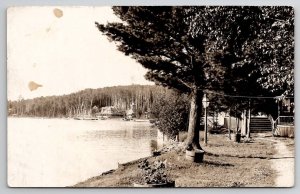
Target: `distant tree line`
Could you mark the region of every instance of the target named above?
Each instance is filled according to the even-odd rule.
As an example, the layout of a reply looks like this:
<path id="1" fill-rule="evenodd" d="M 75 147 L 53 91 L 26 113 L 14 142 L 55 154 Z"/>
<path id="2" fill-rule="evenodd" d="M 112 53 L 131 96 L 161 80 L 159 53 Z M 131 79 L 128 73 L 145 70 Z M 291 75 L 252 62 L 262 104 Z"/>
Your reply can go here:
<path id="1" fill-rule="evenodd" d="M 146 112 L 150 112 L 154 101 L 163 93 L 165 93 L 168 89 L 158 86 L 136 85 L 132 85 L 130 86 L 118 86 L 95 89 L 87 89 L 71 94 L 59 96 L 54 96 L 40 97 L 32 99 L 24 99 L 21 97 L 15 101 L 8 101 L 8 112 L 9 116 L 15 115 L 16 116 L 45 117 L 72 117 L 77 115 L 100 111 L 101 107 L 110 106 L 114 106 L 121 110 L 128 110 L 133 102 L 135 105 L 135 113 L 137 117 L 143 116 Z"/>

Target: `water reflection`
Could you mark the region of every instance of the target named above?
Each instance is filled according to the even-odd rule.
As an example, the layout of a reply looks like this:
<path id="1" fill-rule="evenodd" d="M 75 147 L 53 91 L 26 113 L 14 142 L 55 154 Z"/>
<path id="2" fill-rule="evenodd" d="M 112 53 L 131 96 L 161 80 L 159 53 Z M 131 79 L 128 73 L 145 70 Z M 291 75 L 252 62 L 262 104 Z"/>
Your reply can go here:
<path id="1" fill-rule="evenodd" d="M 101 130 L 86 131 L 83 135 L 82 133 L 81 138 L 83 138 L 88 141 L 92 141 L 96 140 L 97 141 L 103 138 L 115 138 L 134 139 L 138 140 L 143 139 L 148 139 L 155 138 L 157 134 L 157 130 L 153 128 L 146 129 L 136 128 L 132 128 L 134 129 L 130 129 L 110 130 Z"/>
<path id="2" fill-rule="evenodd" d="M 8 182 L 11 186 L 32 187 L 47 187 L 68 186 L 100 174 L 100 173 L 117 167 L 117 164 L 127 162 L 142 157 L 149 156 L 155 148 L 155 144 L 153 140 L 156 140 L 157 132 L 149 123 L 144 123 L 126 122 L 118 120 L 92 121 L 80 121 L 56 119 L 8 118 Z"/>

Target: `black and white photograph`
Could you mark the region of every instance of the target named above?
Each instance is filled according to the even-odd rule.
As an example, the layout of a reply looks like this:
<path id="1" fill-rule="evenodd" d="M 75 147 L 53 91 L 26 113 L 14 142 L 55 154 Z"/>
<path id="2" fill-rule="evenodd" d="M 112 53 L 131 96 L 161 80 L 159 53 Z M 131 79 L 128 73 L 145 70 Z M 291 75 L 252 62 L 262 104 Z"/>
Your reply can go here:
<path id="1" fill-rule="evenodd" d="M 295 139 L 294 117 L 295 113 L 294 88 L 294 8 L 290 6 L 12 6 L 7 9 L 7 187 L 51 187 L 86 188 L 94 187 L 139 188 L 169 188 L 184 187 L 188 188 L 285 187 L 294 187 L 295 177 Z"/>

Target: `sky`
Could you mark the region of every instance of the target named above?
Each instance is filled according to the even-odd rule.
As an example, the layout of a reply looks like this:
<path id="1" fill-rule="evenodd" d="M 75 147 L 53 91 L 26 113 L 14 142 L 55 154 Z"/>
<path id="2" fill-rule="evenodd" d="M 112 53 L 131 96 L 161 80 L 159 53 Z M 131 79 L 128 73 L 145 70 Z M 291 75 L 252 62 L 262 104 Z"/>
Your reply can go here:
<path id="1" fill-rule="evenodd" d="M 108 22 L 115 22 L 120 21 L 113 13 L 110 7 L 54 7 L 46 6 L 44 7 L 13 7 L 8 9 L 7 16 L 7 67 L 8 85 L 7 94 L 9 100 L 16 100 L 21 97 L 25 99 L 43 96 L 67 94 L 89 88 L 99 88 L 109 86 L 139 84 L 154 84 L 144 79 L 145 70 L 142 66 L 129 57 L 116 50 L 116 46 L 114 42 L 110 42 L 95 26 L 95 21 L 105 24 Z"/>

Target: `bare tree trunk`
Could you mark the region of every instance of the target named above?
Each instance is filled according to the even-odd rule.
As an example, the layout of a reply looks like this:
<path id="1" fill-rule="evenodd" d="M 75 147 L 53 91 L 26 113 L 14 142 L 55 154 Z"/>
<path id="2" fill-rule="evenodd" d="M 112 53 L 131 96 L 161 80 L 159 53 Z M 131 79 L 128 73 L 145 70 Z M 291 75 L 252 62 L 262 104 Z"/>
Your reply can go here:
<path id="1" fill-rule="evenodd" d="M 186 142 L 187 148 L 187 150 L 193 150 L 198 149 L 202 150 L 202 149 L 199 142 L 200 142 L 200 134 L 199 136 L 200 128 L 200 121 L 202 109 L 202 102 L 203 92 L 198 90 L 194 90 L 191 94 L 191 99 L 190 110 L 189 119 L 188 134 Z"/>

